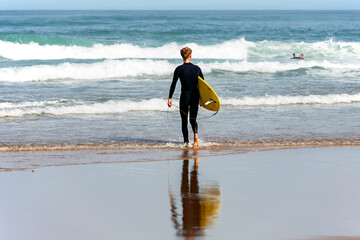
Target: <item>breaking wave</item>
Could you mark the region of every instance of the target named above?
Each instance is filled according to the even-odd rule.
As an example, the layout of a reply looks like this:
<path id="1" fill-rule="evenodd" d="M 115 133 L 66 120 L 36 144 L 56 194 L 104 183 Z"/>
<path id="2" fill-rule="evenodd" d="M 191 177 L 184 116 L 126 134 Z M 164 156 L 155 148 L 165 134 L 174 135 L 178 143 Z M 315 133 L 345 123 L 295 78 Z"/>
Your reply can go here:
<path id="1" fill-rule="evenodd" d="M 223 105 L 238 106 L 252 107 L 257 106 L 269 106 L 292 105 L 313 105 L 317 104 L 322 105 L 348 104 L 355 103 L 360 103 L 360 93 L 352 95 L 348 94 L 337 94 L 319 95 L 297 96 L 286 96 L 276 95 L 278 96 L 269 95 L 257 97 L 251 97 L 247 96 L 242 98 L 225 98 L 221 100 Z"/>
<path id="2" fill-rule="evenodd" d="M 106 45 L 98 43 L 90 47 L 78 46 L 74 45 L 70 46 L 60 45 L 41 45 L 34 42 L 23 44 L 15 42 L 1 41 L 0 39 L 0 55 L 1 57 L 13 60 L 28 60 L 39 59 L 43 60 L 56 59 L 103 59 L 132 58 L 154 58 L 179 59 L 180 56 L 179 51 L 183 46 L 176 43 L 169 43 L 159 47 L 152 47 L 140 46 L 128 43 L 121 43 L 109 45 Z M 185 44 L 194 50 L 194 55 L 196 58 L 215 59 L 247 59 L 247 42 L 243 39 L 238 39 L 214 45 L 206 45 L 204 46 L 193 43 Z"/>
<path id="3" fill-rule="evenodd" d="M 153 99 L 140 101 L 122 100 L 112 100 L 105 102 L 91 103 L 87 103 L 79 101 L 65 100 L 33 102 L 26 102 L 14 103 L 6 102 L 0 103 L 0 117 L 21 117 L 27 115 L 60 115 L 83 114 L 111 114 L 128 112 L 133 111 L 167 111 L 166 103 L 166 99 L 157 99 Z"/>
<path id="4" fill-rule="evenodd" d="M 56 59 L 108 59 L 131 58 L 149 58 L 180 59 L 179 50 L 184 46 L 188 46 L 193 49 L 193 59 L 223 59 L 242 60 L 287 59 L 291 58 L 293 53 L 304 53 L 306 59 L 327 60 L 339 60 L 360 59 L 360 42 L 351 42 L 335 41 L 332 39 L 316 42 L 296 42 L 264 41 L 248 41 L 243 38 L 239 38 L 212 45 L 201 45 L 194 43 L 180 44 L 174 42 L 155 47 L 149 46 L 142 46 L 129 43 L 115 43 L 107 45 L 102 43 L 84 44 L 69 43 L 56 45 L 52 41 L 47 44 L 42 41 L 42 45 L 34 41 L 29 41 L 25 42 L 0 40 L 0 59 L 21 60 L 30 60 L 39 59 L 43 60 Z"/>
<path id="5" fill-rule="evenodd" d="M 0 117 L 22 117 L 28 115 L 81 115 L 104 114 L 118 114 L 136 111 L 168 111 L 166 99 L 157 98 L 141 101 L 125 100 L 110 100 L 105 102 L 89 103 L 64 99 L 55 101 L 21 102 L 17 103 L 7 102 L 0 103 Z M 311 95 L 307 96 L 276 96 L 268 95 L 256 97 L 247 96 L 240 98 L 222 98 L 221 101 L 223 107 L 252 107 L 271 106 L 294 105 L 326 105 L 349 104 L 360 104 L 360 93 L 352 95 L 348 94 Z M 175 111 L 178 109 L 172 108 L 171 111 Z"/>
<path id="6" fill-rule="evenodd" d="M 68 62 L 55 65 L 38 65 L 18 67 L 12 67 L 0 68 L 0 81 L 15 82 L 41 81 L 77 79 L 84 80 L 102 80 L 129 77 L 154 76 L 158 76 L 167 77 L 171 76 L 175 68 L 179 63 L 175 64 L 167 60 L 135 59 L 125 59 L 121 60 L 108 60 L 92 63 L 72 63 Z M 322 61 L 287 61 L 283 62 L 277 61 L 270 61 L 252 62 L 243 60 L 241 61 L 225 61 L 205 62 L 203 61 L 195 63 L 201 67 L 204 74 L 208 74 L 217 71 L 224 71 L 238 73 L 250 73 L 254 72 L 261 73 L 268 73 L 272 74 L 282 72 L 302 70 L 305 69 L 307 74 L 316 75 L 323 75 L 331 77 L 335 74 L 350 77 L 360 77 L 360 72 L 359 63 L 348 63 L 332 62 L 324 60 Z"/>

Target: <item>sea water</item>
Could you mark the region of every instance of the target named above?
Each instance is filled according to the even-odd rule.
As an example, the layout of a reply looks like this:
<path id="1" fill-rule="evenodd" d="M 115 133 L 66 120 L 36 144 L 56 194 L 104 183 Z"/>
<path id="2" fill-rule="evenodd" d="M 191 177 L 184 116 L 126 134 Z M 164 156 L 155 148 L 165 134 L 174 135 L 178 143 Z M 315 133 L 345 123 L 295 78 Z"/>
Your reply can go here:
<path id="1" fill-rule="evenodd" d="M 0 151 L 116 148 L 182 148 L 182 138 L 178 105 L 181 86 L 178 81 L 171 110 L 166 105 L 174 68 L 182 63 L 179 50 L 186 45 L 193 50 L 192 61 L 202 69 L 205 79 L 219 95 L 222 106 L 218 114 L 200 108 L 198 117 L 200 145 L 208 147 L 217 146 L 290 146 L 318 144 L 360 144 L 360 11 L 0 11 Z M 293 60 L 293 54 L 304 54 L 305 60 Z"/>

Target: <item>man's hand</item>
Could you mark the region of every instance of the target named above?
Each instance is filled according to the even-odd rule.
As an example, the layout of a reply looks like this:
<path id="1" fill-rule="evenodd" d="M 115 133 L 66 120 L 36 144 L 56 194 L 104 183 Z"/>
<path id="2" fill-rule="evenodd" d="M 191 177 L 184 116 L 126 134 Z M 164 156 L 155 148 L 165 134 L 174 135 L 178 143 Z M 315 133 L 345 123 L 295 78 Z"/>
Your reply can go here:
<path id="1" fill-rule="evenodd" d="M 168 100 L 168 107 L 171 108 L 172 106 L 172 99 L 170 97 Z"/>

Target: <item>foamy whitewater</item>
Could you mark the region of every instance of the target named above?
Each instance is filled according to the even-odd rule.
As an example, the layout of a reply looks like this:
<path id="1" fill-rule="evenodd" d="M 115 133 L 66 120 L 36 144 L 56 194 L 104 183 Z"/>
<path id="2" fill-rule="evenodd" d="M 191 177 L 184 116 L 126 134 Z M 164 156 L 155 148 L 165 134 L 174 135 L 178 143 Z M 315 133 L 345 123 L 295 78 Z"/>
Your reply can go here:
<path id="1" fill-rule="evenodd" d="M 182 61 L 178 50 L 187 45 L 193 50 L 193 62 L 201 68 L 207 81 L 219 95 L 222 105 L 221 109 L 214 117 L 212 112 L 200 109 L 198 122 L 201 145 L 206 148 L 244 146 L 286 146 L 320 144 L 360 144 L 360 11 L 201 11 L 197 12 L 161 11 L 0 11 L 0 141 L 0 151 L 61 150 L 93 149 L 182 148 L 182 140 L 179 113 L 177 106 L 181 87 L 179 81 L 174 96 L 175 107 L 169 109 L 166 104 L 173 71 Z M 293 60 L 293 54 L 304 54 L 305 60 Z"/>

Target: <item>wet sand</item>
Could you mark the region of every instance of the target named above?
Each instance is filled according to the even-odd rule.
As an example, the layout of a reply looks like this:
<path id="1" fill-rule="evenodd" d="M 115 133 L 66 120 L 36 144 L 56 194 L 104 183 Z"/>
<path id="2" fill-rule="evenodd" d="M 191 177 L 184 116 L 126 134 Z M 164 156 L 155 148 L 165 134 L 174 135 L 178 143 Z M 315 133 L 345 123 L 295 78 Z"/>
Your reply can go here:
<path id="1" fill-rule="evenodd" d="M 177 153 L 180 160 L 127 162 L 125 157 L 118 152 L 111 154 L 94 153 L 99 164 L 37 168 L 33 173 L 32 170 L 0 172 L 0 239 L 9 240 L 43 240 L 142 239 L 245 239 L 249 240 L 286 239 L 360 239 L 360 146 L 285 149 L 216 156 L 210 152 L 195 152 L 191 149 Z M 49 153 L 33 153 L 32 157 L 47 158 L 52 154 L 66 163 L 68 158 L 84 158 L 85 150 L 70 153 L 61 152 Z M 124 161 L 119 163 L 101 163 L 110 156 L 114 158 L 124 157 Z M 139 157 L 141 151 L 136 154 L 137 159 L 146 159 L 146 155 Z M 23 161 L 32 155 L 21 155 Z M 11 153 L 7 153 L 7 159 L 11 162 Z"/>

